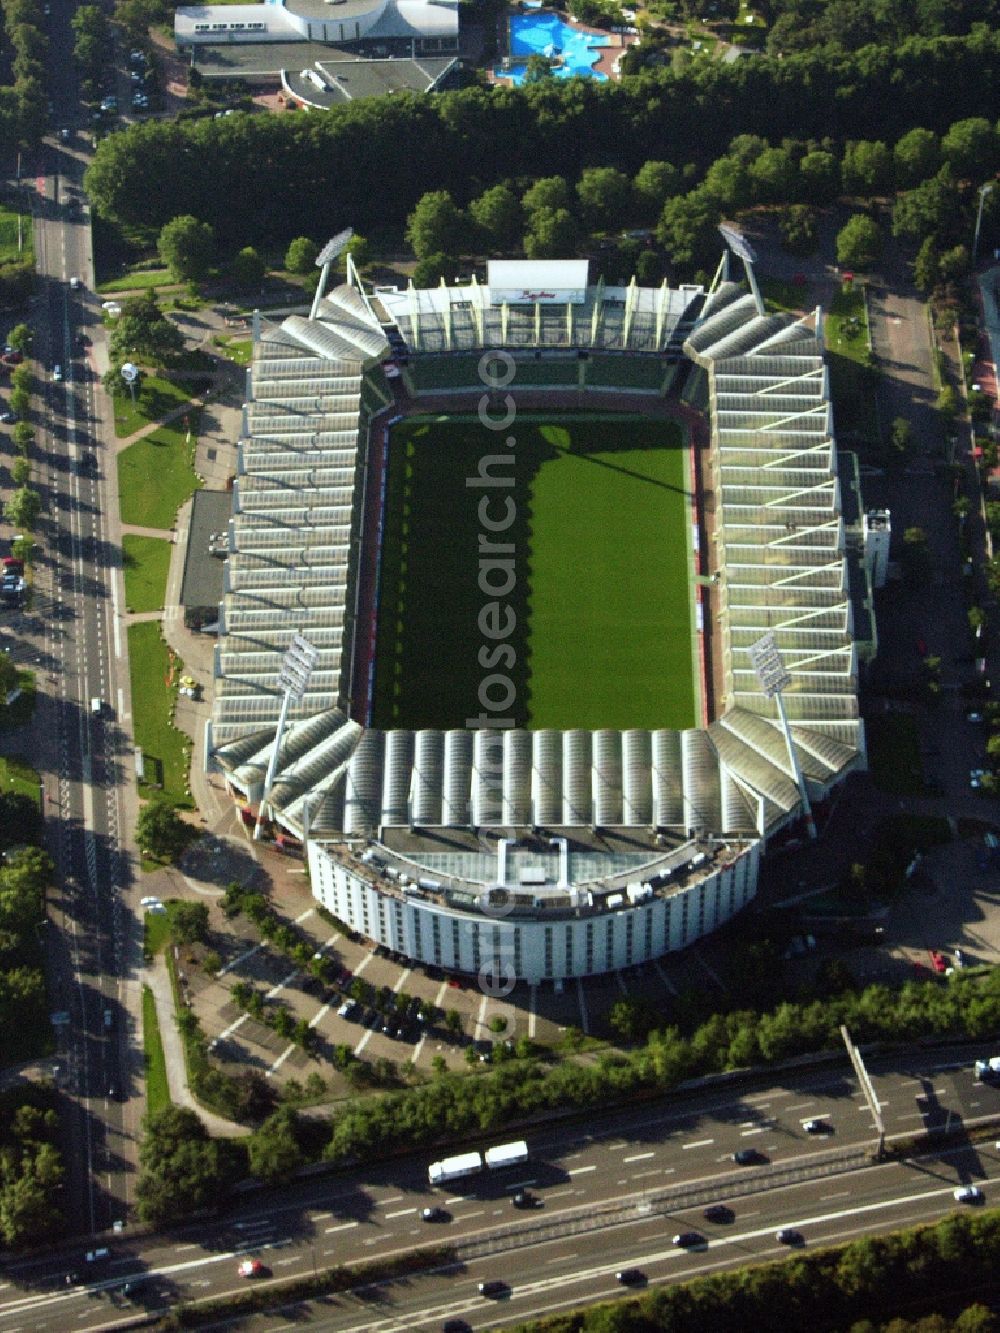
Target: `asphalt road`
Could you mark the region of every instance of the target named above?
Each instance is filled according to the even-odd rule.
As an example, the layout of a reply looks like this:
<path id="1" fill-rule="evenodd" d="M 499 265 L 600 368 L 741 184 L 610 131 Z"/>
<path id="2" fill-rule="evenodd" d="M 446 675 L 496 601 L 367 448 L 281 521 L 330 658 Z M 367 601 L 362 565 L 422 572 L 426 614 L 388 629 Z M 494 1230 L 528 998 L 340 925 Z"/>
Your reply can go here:
<path id="1" fill-rule="evenodd" d="M 0 1333 L 52 1326 L 89 1328 L 116 1322 L 187 1299 L 223 1295 L 246 1286 L 235 1272 L 242 1257 L 258 1257 L 266 1270 L 261 1282 L 307 1274 L 312 1269 L 394 1255 L 434 1242 L 458 1246 L 461 1260 L 452 1270 L 413 1279 L 363 1295 L 345 1294 L 312 1309 L 311 1322 L 336 1329 L 433 1328 L 445 1317 L 464 1317 L 476 1328 L 600 1298 L 617 1289 L 613 1275 L 620 1266 L 640 1266 L 651 1283 L 788 1252 L 773 1236 L 778 1226 L 794 1226 L 807 1247 L 941 1215 L 955 1206 L 951 1191 L 959 1184 L 979 1183 L 993 1203 L 1000 1200 L 1000 1157 L 991 1142 L 976 1148 L 959 1138 L 947 1150 L 909 1162 L 854 1170 L 873 1141 L 871 1117 L 847 1066 L 800 1073 L 774 1087 L 745 1093 L 717 1088 L 610 1116 L 605 1127 L 582 1123 L 543 1126 L 527 1136 L 533 1160 L 502 1179 L 465 1181 L 451 1190 L 428 1189 L 425 1157 L 388 1164 L 362 1173 L 302 1181 L 280 1193 L 253 1192 L 221 1219 L 188 1227 L 174 1237 L 114 1238 L 106 1265 L 86 1266 L 82 1248 L 11 1266 L 0 1289 Z M 948 1126 L 956 1131 L 984 1117 L 1000 1116 L 1000 1090 L 974 1082 L 969 1050 L 956 1050 L 875 1064 L 874 1082 L 890 1138 Z M 510 1295 L 500 1303 L 480 1299 L 475 1283 L 489 1278 L 509 1282 Z M 702 1210 L 711 1202 L 726 1202 L 735 1214 L 725 1225 L 705 1223 Z M 683 1253 L 670 1243 L 674 1233 L 694 1230 L 705 1242 Z M 529 1189 L 537 1205 L 526 1212 L 512 1208 L 510 1196 L 519 1186 Z M 758 1149 L 760 1164 L 737 1168 L 731 1154 L 746 1146 Z M 419 1211 L 430 1204 L 446 1209 L 447 1222 L 423 1223 Z M 829 1124 L 830 1134 L 809 1135 L 803 1123 L 815 1117 Z M 145 1285 L 129 1300 L 121 1293 L 122 1282 L 139 1276 Z"/>
<path id="2" fill-rule="evenodd" d="M 131 1089 L 128 1034 L 132 1021 L 123 1006 L 126 954 L 136 931 L 121 894 L 131 880 L 125 844 L 129 745 L 118 723 L 124 707 L 118 541 L 111 527 L 117 508 L 110 432 L 101 419 L 103 397 L 91 358 L 103 335 L 97 298 L 92 294 L 89 221 L 81 187 L 84 165 L 75 136 L 67 145 L 55 137 L 41 149 L 34 173 L 21 186 L 33 193 L 38 281 L 31 312 L 39 379 L 35 480 L 43 499 L 31 609 L 8 623 L 13 656 L 35 668 L 39 688 L 29 758 L 42 773 L 48 843 L 57 865 L 57 887 L 50 899 L 47 961 L 52 1009 L 57 1018 L 57 1082 L 66 1095 L 62 1107 L 68 1136 L 66 1206 L 71 1225 L 96 1231 L 109 1226 L 127 1208 L 137 1114 L 125 1101 Z M 97 698 L 103 705 L 98 715 L 90 704 Z"/>

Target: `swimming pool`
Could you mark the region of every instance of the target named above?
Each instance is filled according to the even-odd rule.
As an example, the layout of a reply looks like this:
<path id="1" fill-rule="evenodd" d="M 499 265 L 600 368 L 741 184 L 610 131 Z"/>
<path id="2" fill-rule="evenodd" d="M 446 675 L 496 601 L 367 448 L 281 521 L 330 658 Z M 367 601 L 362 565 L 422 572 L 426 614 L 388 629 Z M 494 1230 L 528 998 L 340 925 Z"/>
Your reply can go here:
<path id="1" fill-rule="evenodd" d="M 531 55 L 558 56 L 563 62 L 552 71 L 556 78 L 582 76 L 604 81 L 608 77 L 593 68 L 599 58 L 599 48 L 611 45 L 608 37 L 578 30 L 550 12 L 513 15 L 510 20 L 510 52 L 512 57 L 524 59 Z M 515 63 L 509 70 L 496 69 L 496 76 L 510 79 L 516 86 L 524 82 L 525 64 Z"/>

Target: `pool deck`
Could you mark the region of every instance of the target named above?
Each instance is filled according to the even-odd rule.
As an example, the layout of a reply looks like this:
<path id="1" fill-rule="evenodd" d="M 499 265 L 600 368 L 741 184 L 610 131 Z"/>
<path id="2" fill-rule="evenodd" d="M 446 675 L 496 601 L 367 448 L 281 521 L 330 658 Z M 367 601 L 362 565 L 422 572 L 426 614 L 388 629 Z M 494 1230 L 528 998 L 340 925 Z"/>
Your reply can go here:
<path id="1" fill-rule="evenodd" d="M 569 15 L 559 14 L 559 18 L 574 31 L 604 38 L 609 44 L 595 49 L 599 57 L 592 67 L 595 72 L 602 74 L 609 80 L 620 80 L 618 64 L 624 52 L 640 40 L 638 34 L 615 33 L 578 22 Z M 506 21 L 501 25 L 503 37 L 501 56 L 509 55 L 510 32 L 509 18 L 520 14 L 536 16 L 554 11 L 516 5 L 511 7 Z M 509 78 L 498 76 L 493 68 L 487 71 L 490 82 L 510 85 Z M 516 57 L 524 60 L 528 57 Z"/>

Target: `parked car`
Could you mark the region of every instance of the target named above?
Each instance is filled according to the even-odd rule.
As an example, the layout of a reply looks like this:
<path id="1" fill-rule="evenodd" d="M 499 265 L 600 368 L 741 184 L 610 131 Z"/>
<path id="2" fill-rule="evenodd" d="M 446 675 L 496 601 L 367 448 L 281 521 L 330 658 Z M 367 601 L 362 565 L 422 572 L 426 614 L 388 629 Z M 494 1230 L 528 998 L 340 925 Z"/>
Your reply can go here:
<path id="1" fill-rule="evenodd" d="M 940 974 L 944 974 L 947 969 L 947 963 L 943 954 L 936 950 L 930 950 L 930 958 L 932 967 L 935 973 Z"/>

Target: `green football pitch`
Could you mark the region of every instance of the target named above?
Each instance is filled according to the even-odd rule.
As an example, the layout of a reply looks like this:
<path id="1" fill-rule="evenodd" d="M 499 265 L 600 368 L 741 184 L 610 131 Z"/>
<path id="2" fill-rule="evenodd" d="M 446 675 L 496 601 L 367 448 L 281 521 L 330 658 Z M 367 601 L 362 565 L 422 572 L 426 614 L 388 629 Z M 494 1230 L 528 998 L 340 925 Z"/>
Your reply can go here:
<path id="1" fill-rule="evenodd" d="M 410 418 L 393 429 L 381 566 L 373 723 L 377 727 L 462 727 L 482 714 L 532 728 L 647 728 L 697 725 L 689 546 L 691 513 L 682 436 L 676 424 L 622 416 L 546 417 L 521 415 L 504 435 L 486 430 L 475 418 Z M 493 570 L 484 563 L 493 555 L 486 543 L 509 543 Z M 483 472 L 504 484 L 488 486 L 466 484 Z M 489 675 L 501 677 L 488 686 L 485 707 L 480 691 Z M 509 524 L 503 531 L 487 532 L 485 521 Z M 516 441 L 509 453 L 502 444 L 507 434 Z"/>

